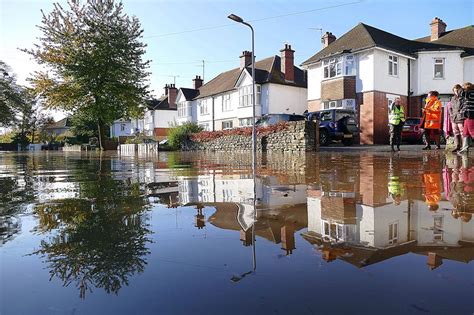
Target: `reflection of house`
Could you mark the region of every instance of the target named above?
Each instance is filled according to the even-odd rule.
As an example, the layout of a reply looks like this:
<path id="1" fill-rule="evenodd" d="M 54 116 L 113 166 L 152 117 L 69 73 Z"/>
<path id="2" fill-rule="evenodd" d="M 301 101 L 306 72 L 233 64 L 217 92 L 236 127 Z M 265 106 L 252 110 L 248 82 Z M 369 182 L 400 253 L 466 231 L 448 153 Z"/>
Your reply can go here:
<path id="1" fill-rule="evenodd" d="M 216 174 L 212 173 L 207 175 L 200 175 L 195 178 L 187 178 L 179 179 L 179 199 L 182 205 L 210 206 L 217 210 L 208 218 L 208 222 L 217 227 L 230 230 L 240 231 L 240 239 L 245 247 L 252 243 L 251 228 L 254 223 L 254 214 L 253 197 L 254 180 L 246 175 L 236 174 Z M 274 185 L 272 178 L 256 179 L 257 219 L 254 227 L 256 235 L 264 238 L 276 244 L 280 244 L 287 254 L 291 254 L 295 246 L 294 232 L 307 226 L 306 203 L 306 185 Z M 196 227 L 201 227 L 204 220 L 196 215 Z"/>
<path id="2" fill-rule="evenodd" d="M 324 259 L 331 261 L 338 258 L 360 267 L 375 263 L 410 252 L 429 256 L 428 264 L 434 268 L 441 263 L 440 259 L 445 258 L 464 262 L 468 262 L 474 259 L 474 222 L 464 222 L 453 217 L 450 211 L 429 211 L 424 201 L 402 201 L 399 206 L 392 203 L 374 206 L 366 205 L 356 202 L 356 198 L 349 199 L 338 197 L 326 197 L 311 191 L 308 198 L 308 232 L 304 234 L 304 238 L 316 246 L 322 253 Z M 443 201 L 440 208 L 449 207 L 449 202 Z"/>
<path id="3" fill-rule="evenodd" d="M 45 127 L 46 130 L 50 135 L 57 136 L 61 135 L 70 130 L 71 126 L 72 126 L 70 118 L 66 117 Z"/>

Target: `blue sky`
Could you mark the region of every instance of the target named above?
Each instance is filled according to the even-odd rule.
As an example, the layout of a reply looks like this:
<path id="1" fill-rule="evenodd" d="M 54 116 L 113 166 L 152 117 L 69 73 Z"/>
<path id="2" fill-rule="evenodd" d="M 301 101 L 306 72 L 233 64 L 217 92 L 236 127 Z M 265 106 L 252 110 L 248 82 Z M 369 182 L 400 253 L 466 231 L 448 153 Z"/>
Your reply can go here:
<path id="1" fill-rule="evenodd" d="M 176 75 L 176 86 L 190 88 L 192 77 L 202 73 L 199 60 L 206 60 L 205 82 L 223 71 L 238 67 L 240 53 L 244 50 L 250 50 L 250 34 L 249 29 L 227 19 L 227 14 L 234 13 L 248 20 L 263 20 L 253 22 L 256 33 L 256 55 L 258 60 L 278 53 L 285 42 L 290 43 L 295 51 L 295 61 L 298 65 L 320 49 L 320 31 L 310 28 L 321 28 L 325 31 L 329 31 L 339 37 L 360 22 L 385 30 L 406 38 L 411 39 L 429 35 L 429 22 L 437 15 L 448 24 L 448 30 L 474 24 L 474 8 L 472 0 L 429 0 L 406 1 L 370 0 L 338 0 L 334 1 L 320 0 L 273 0 L 233 0 L 166 1 L 156 0 L 123 0 L 127 14 L 138 16 L 144 30 L 144 40 L 148 45 L 146 58 L 152 60 L 150 83 L 155 95 L 161 95 L 164 84 L 174 82 L 171 76 Z M 52 8 L 52 1 L 34 0 L 0 0 L 0 58 L 10 64 L 21 82 L 37 67 L 25 54 L 17 50 L 18 47 L 25 48 L 32 47 L 40 33 L 36 27 L 41 21 L 41 9 L 48 13 Z M 311 10 L 310 12 L 274 18 L 273 17 Z M 207 28 L 199 31 L 191 30 Z"/>

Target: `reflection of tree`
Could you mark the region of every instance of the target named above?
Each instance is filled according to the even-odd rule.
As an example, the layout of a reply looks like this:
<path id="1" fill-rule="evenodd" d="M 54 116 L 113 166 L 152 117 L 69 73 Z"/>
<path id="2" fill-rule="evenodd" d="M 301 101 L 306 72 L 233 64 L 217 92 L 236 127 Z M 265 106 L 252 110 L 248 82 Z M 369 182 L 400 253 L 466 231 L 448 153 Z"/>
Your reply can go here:
<path id="1" fill-rule="evenodd" d="M 148 235 L 151 233 L 146 222 L 145 202 L 138 184 L 132 184 L 121 181 L 114 180 L 109 172 L 110 168 L 102 166 L 111 162 L 105 161 L 98 170 L 88 170 L 91 164 L 87 164 L 77 168 L 80 172 L 75 178 L 80 184 L 79 198 L 62 200 L 39 205 L 34 209 L 39 218 L 39 225 L 36 230 L 43 233 L 54 231 L 51 237 L 42 241 L 40 249 L 33 253 L 43 257 L 50 271 L 51 278 L 55 276 L 62 281 L 64 286 L 69 286 L 72 282 L 79 289 L 81 298 L 85 298 L 86 291 L 92 292 L 93 287 L 102 288 L 108 293 L 118 293 L 123 284 L 128 285 L 130 277 L 137 273 L 143 272 L 146 264 L 145 256 L 149 253 L 146 243 L 150 242 Z"/>

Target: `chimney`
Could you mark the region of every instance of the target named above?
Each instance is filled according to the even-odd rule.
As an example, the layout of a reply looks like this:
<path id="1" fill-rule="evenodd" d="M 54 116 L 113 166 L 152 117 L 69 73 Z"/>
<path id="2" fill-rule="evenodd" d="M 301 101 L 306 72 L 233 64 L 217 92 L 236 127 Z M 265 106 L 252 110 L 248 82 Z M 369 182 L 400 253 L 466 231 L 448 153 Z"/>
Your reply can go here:
<path id="1" fill-rule="evenodd" d="M 439 18 L 437 17 L 435 17 L 430 24 L 431 28 L 431 41 L 433 41 L 439 39 L 441 36 L 446 30 L 446 28 L 447 24 Z"/>
<path id="2" fill-rule="evenodd" d="M 169 107 L 175 109 L 173 108 L 177 108 L 176 101 L 177 93 L 177 89 L 175 86 L 175 84 L 170 84 L 168 87 L 168 99 Z M 166 90 L 166 87 L 165 88 Z"/>
<path id="3" fill-rule="evenodd" d="M 195 89 L 199 89 L 203 84 L 203 80 L 200 76 L 196 75 L 196 77 L 192 80 L 193 82 L 193 88 Z"/>
<path id="4" fill-rule="evenodd" d="M 165 95 L 168 95 L 169 85 L 167 84 L 166 83 L 164 88 L 165 92 Z"/>
<path id="5" fill-rule="evenodd" d="M 336 38 L 331 32 L 324 32 L 326 33 L 322 36 L 321 41 L 324 47 L 323 48 L 327 47 L 328 46 L 337 39 Z"/>
<path id="6" fill-rule="evenodd" d="M 248 66 L 252 63 L 252 53 L 249 51 L 243 51 L 241 56 L 240 57 L 240 68 L 241 70 L 244 68 Z"/>
<path id="7" fill-rule="evenodd" d="M 294 50 L 291 49 L 291 45 L 287 44 L 285 44 L 284 48 L 280 50 L 281 54 L 281 72 L 285 74 L 284 75 L 286 81 L 291 81 L 293 82 L 295 78 L 294 71 Z"/>

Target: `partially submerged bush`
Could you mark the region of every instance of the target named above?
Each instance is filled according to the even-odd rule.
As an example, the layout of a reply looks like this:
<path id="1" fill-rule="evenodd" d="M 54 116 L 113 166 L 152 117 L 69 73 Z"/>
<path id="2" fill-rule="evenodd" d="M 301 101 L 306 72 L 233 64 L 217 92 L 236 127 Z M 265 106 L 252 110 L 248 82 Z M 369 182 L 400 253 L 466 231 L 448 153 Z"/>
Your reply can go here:
<path id="1" fill-rule="evenodd" d="M 192 122 L 188 122 L 181 125 L 175 126 L 169 129 L 167 135 L 168 139 L 168 143 L 171 147 L 176 148 L 180 148 L 182 144 L 194 134 L 203 131 L 203 128 Z"/>

